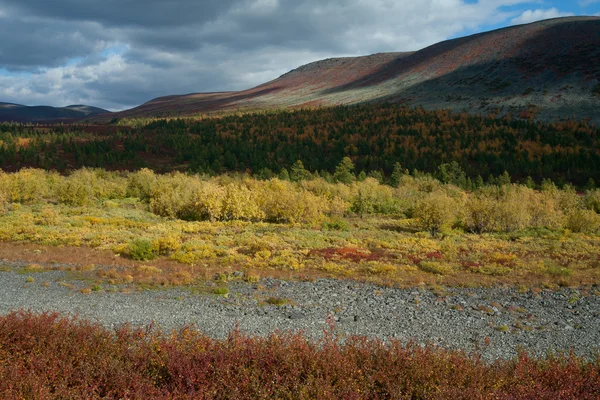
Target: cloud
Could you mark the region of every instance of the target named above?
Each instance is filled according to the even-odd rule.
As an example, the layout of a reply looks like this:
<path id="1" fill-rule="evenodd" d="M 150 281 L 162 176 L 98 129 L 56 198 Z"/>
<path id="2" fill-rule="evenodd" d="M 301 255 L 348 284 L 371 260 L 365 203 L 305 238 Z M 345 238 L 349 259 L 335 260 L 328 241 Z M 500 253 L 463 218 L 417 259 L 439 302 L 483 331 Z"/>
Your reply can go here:
<path id="1" fill-rule="evenodd" d="M 586 7 L 592 4 L 600 2 L 600 0 L 580 0 L 579 2 L 580 6 L 585 7 Z"/>
<path id="2" fill-rule="evenodd" d="M 245 89 L 272 79 L 305 63 L 328 57 L 371 54 L 378 52 L 415 50 L 488 24 L 498 24 L 515 16 L 502 8 L 529 2 L 525 0 L 481 0 L 477 2 L 461 0 L 319 0 L 175 0 L 167 2 L 160 0 L 52 0 L 0 0 L 0 34 L 5 40 L 0 41 L 0 66 L 17 73 L 0 75 L 0 100 L 29 104 L 64 105 L 74 103 L 84 103 L 112 109 L 131 107 L 161 95 L 196 92 Z"/>
<path id="3" fill-rule="evenodd" d="M 575 13 L 567 12 L 562 12 L 555 8 L 543 10 L 542 9 L 530 10 L 526 10 L 519 16 L 511 20 L 511 25 L 524 24 L 534 22 L 546 19 L 573 16 Z"/>

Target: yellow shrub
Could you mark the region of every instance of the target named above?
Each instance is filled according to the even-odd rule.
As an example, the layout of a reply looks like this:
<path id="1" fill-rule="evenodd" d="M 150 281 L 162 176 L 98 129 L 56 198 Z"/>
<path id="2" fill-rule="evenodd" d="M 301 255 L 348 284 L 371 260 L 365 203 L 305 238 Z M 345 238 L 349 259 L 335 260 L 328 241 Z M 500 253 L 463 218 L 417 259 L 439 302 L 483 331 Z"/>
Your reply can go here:
<path id="1" fill-rule="evenodd" d="M 495 276 L 505 276 L 511 273 L 512 271 L 511 269 L 505 266 L 494 263 L 486 264 L 480 267 L 477 272 L 484 275 Z"/>
<path id="2" fill-rule="evenodd" d="M 25 168 L 15 173 L 8 175 L 8 185 L 10 193 L 10 201 L 15 202 L 29 204 L 42 201 L 49 192 L 49 187 L 47 179 L 47 175 L 45 171 L 38 169 Z"/>
<path id="3" fill-rule="evenodd" d="M 367 267 L 366 269 L 368 273 L 375 275 L 389 275 L 394 273 L 397 271 L 397 267 L 391 264 L 387 263 L 383 263 L 375 261 L 371 261 L 367 263 Z"/>
<path id="4" fill-rule="evenodd" d="M 569 186 L 564 189 L 556 192 L 555 197 L 557 198 L 560 209 L 566 214 L 577 209 L 582 208 L 583 204 L 583 200 L 572 187 Z"/>
<path id="5" fill-rule="evenodd" d="M 126 193 L 127 197 L 133 197 L 138 198 L 143 201 L 149 201 L 154 187 L 157 182 L 157 178 L 153 171 L 146 168 L 144 168 L 136 172 L 129 174 L 127 178 L 127 182 Z"/>
<path id="6" fill-rule="evenodd" d="M 269 266 L 272 267 L 283 270 L 299 270 L 305 267 L 304 265 L 294 253 L 290 250 L 283 250 L 277 255 L 272 257 L 269 261 Z"/>
<path id="7" fill-rule="evenodd" d="M 89 183 L 92 179 L 92 174 L 86 170 L 81 170 L 74 173 L 69 177 L 63 178 L 58 184 L 55 190 L 57 198 L 61 203 L 69 205 L 80 206 L 90 203 L 94 198 L 94 193 L 93 186 Z"/>
<path id="8" fill-rule="evenodd" d="M 381 185 L 375 178 L 368 178 L 361 182 L 357 182 L 353 184 L 353 190 L 355 193 L 352 200 L 352 211 L 353 211 L 360 215 L 374 213 L 391 213 L 397 210 L 398 207 L 394 204 L 393 192 L 391 187 L 385 185 Z"/>
<path id="9" fill-rule="evenodd" d="M 496 204 L 493 215 L 495 221 L 494 225 L 500 230 L 506 232 L 511 232 L 524 229 L 529 226 L 531 218 L 528 206 L 530 196 L 533 190 L 521 186 L 513 185 L 503 187 L 504 193 L 502 193 Z"/>
<path id="10" fill-rule="evenodd" d="M 454 268 L 450 265 L 446 263 L 441 262 L 425 261 L 421 261 L 418 268 L 425 272 L 440 275 L 448 275 L 454 273 Z"/>
<path id="11" fill-rule="evenodd" d="M 491 232 L 496 228 L 495 211 L 495 200 L 484 194 L 479 194 L 468 197 L 463 210 L 463 218 L 466 230 L 478 233 Z"/>
<path id="12" fill-rule="evenodd" d="M 53 226 L 58 224 L 60 220 L 59 214 L 51 207 L 44 207 L 40 212 L 36 223 L 41 224 L 39 225 Z"/>
<path id="13" fill-rule="evenodd" d="M 202 184 L 199 178 L 194 176 L 187 176 L 181 173 L 175 173 L 166 175 L 159 176 L 154 186 L 152 187 L 150 197 L 150 208 L 152 212 L 158 215 L 173 218 L 180 218 L 189 219 L 188 213 L 193 195 Z"/>
<path id="14" fill-rule="evenodd" d="M 342 275 L 347 276 L 351 274 L 353 272 L 347 266 L 330 262 L 326 262 L 324 263 L 318 267 L 318 269 L 326 272 L 338 275 Z"/>
<path id="15" fill-rule="evenodd" d="M 226 186 L 224 196 L 222 200 L 222 204 L 221 219 L 226 220 L 240 220 L 255 221 L 264 219 L 264 213 L 259 207 L 256 194 L 245 186 L 230 184 Z"/>
<path id="16" fill-rule="evenodd" d="M 585 206 L 585 207 L 594 211 L 598 213 L 600 213 L 600 189 L 594 189 L 596 190 L 591 190 L 586 192 L 584 200 Z"/>
<path id="17" fill-rule="evenodd" d="M 552 193 L 544 192 L 535 192 L 531 194 L 528 205 L 530 217 L 530 224 L 532 227 L 539 228 L 557 229 L 564 225 L 564 214 L 559 208 L 557 200 L 553 197 Z"/>
<path id="18" fill-rule="evenodd" d="M 419 221 L 420 225 L 425 229 L 429 231 L 432 236 L 436 235 L 442 228 L 447 227 L 453 222 L 456 214 L 457 204 L 456 200 L 452 198 L 442 191 L 437 191 L 429 194 L 423 199 L 419 201 L 414 211 L 415 216 Z"/>
<path id="19" fill-rule="evenodd" d="M 595 211 L 589 210 L 577 209 L 572 211 L 567 215 L 566 222 L 566 228 L 574 232 L 594 233 L 598 231 L 600 227 L 600 216 Z"/>
<path id="20" fill-rule="evenodd" d="M 346 202 L 351 202 L 354 195 L 352 188 L 346 184 L 340 183 L 329 183 L 321 178 L 301 181 L 298 185 L 301 188 L 308 191 L 317 196 L 326 198 L 331 200 L 337 197 L 338 198 Z"/>
<path id="21" fill-rule="evenodd" d="M 337 196 L 336 196 L 329 200 L 328 201 L 328 205 L 327 214 L 330 216 L 339 216 L 337 217 L 343 216 L 347 213 L 350 207 L 350 203 Z"/>
<path id="22" fill-rule="evenodd" d="M 217 254 L 213 245 L 203 241 L 192 241 L 184 244 L 181 249 L 174 253 L 171 258 L 176 261 L 187 264 L 194 265 L 200 262 L 216 258 L 218 254 Z"/>
<path id="23" fill-rule="evenodd" d="M 127 187 L 128 180 L 122 176 L 120 172 L 112 172 L 99 169 L 91 170 L 95 176 L 93 183 L 95 197 L 99 199 L 122 199 L 126 197 Z"/>
<path id="24" fill-rule="evenodd" d="M 155 240 L 155 244 L 153 244 L 160 255 L 168 255 L 179 250 L 182 246 L 181 242 L 181 238 L 177 235 L 166 235 L 160 237 Z"/>
<path id="25" fill-rule="evenodd" d="M 8 179 L 5 173 L 0 170 L 0 216 L 4 214 L 9 203 L 10 195 L 10 191 L 8 187 Z"/>
<path id="26" fill-rule="evenodd" d="M 223 213 L 223 203 L 227 193 L 223 187 L 213 182 L 203 182 L 192 194 L 189 202 L 186 206 L 186 214 L 190 217 L 187 219 L 198 220 L 205 220 L 214 221 L 222 219 Z"/>
<path id="27" fill-rule="evenodd" d="M 296 186 L 289 182 L 274 179 L 265 183 L 261 196 L 260 203 L 265 215 L 266 220 L 274 222 L 305 223 L 318 223 L 323 220 L 328 209 L 328 205 L 326 199 L 315 195 Z"/>

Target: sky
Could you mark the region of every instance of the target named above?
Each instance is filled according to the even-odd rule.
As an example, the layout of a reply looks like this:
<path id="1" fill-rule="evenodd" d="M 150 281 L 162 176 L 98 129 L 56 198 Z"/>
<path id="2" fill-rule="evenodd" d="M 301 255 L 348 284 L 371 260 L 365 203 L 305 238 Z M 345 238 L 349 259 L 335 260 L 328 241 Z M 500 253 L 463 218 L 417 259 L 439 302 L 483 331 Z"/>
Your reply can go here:
<path id="1" fill-rule="evenodd" d="M 330 57 L 366 55 L 380 52 L 417 50 L 443 40 L 511 25 L 526 23 L 548 18 L 576 15 L 600 15 L 600 0 L 234 0 L 0 0 L 0 101 L 29 105 L 65 106 L 72 104 L 87 104 L 115 111 L 130 108 L 160 96 L 198 92 L 241 90 L 269 81 L 303 64 Z"/>

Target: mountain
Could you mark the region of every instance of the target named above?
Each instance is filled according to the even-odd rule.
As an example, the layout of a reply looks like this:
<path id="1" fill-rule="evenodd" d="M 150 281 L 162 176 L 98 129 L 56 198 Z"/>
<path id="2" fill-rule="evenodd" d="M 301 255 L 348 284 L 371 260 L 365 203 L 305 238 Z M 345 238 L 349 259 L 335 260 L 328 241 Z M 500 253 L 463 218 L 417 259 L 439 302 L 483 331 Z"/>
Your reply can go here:
<path id="1" fill-rule="evenodd" d="M 588 119 L 600 124 L 600 17 L 570 17 L 542 21 L 530 24 L 511 27 L 442 42 L 416 52 L 400 53 L 386 53 L 360 57 L 327 59 L 300 67 L 272 81 L 248 90 L 237 92 L 205 93 L 161 97 L 129 110 L 114 114 L 110 118 L 170 116 L 241 110 L 264 110 L 291 107 L 309 107 L 389 101 L 432 109 L 444 108 L 481 114 L 512 114 L 519 117 L 552 121 L 569 118 Z"/>
<path id="2" fill-rule="evenodd" d="M 83 105 L 71 105 L 66 107 L 58 108 L 47 106 L 26 106 L 17 104 L 0 102 L 0 121 L 10 121 L 32 123 L 72 122 L 83 118 L 111 112 L 100 108 Z"/>

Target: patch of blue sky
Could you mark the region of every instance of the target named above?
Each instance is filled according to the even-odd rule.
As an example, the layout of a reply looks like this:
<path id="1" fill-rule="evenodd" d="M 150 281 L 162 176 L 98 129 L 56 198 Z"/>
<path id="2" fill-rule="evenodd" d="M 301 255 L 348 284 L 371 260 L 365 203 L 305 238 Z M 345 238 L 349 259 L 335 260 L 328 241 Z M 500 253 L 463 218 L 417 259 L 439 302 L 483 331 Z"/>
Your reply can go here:
<path id="1" fill-rule="evenodd" d="M 5 68 L 0 68 L 0 76 L 24 77 L 30 77 L 34 74 L 33 73 L 29 71 L 19 71 L 9 70 Z"/>
<path id="2" fill-rule="evenodd" d="M 119 44 L 108 47 L 101 52 L 101 56 L 108 57 L 112 55 L 120 55 L 125 53 L 129 48 L 129 46 L 124 44 Z"/>
<path id="3" fill-rule="evenodd" d="M 65 66 L 73 66 L 78 64 L 82 62 L 85 58 L 83 57 L 76 57 L 69 59 L 65 64 Z"/>
<path id="4" fill-rule="evenodd" d="M 474 29 L 469 29 L 456 33 L 452 38 L 456 38 L 476 33 L 499 29 L 511 25 L 512 20 L 520 16 L 525 12 L 530 11 L 534 12 L 538 10 L 542 11 L 555 10 L 561 14 L 570 14 L 578 16 L 600 16 L 600 0 L 536 0 L 532 1 L 525 1 L 514 4 L 499 7 L 498 11 L 506 14 L 506 18 L 502 21 L 485 24 Z M 471 4 L 475 4 L 482 0 L 464 0 L 464 3 Z"/>

